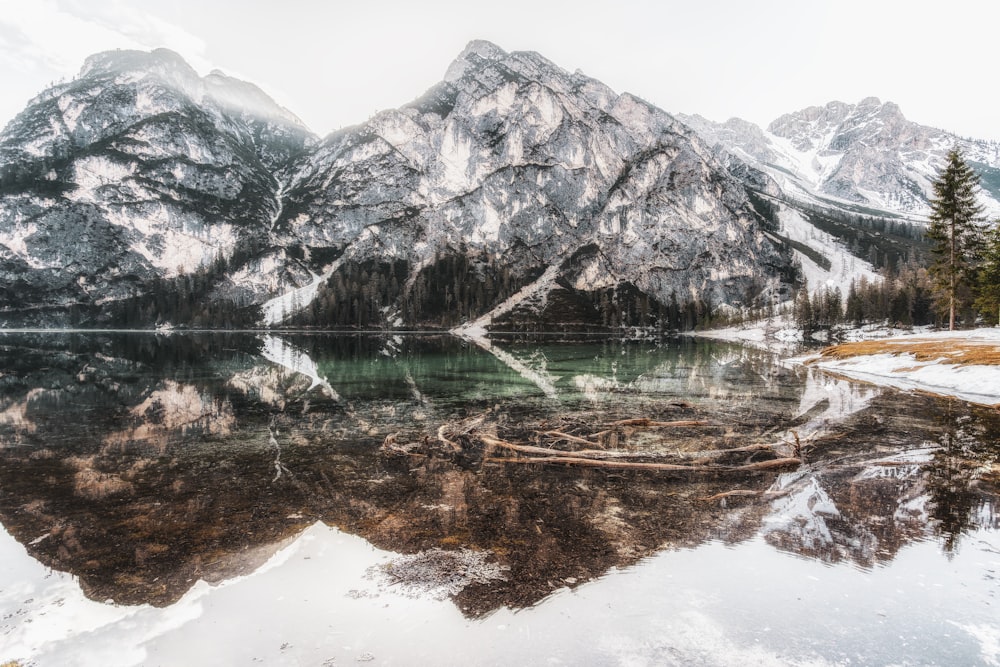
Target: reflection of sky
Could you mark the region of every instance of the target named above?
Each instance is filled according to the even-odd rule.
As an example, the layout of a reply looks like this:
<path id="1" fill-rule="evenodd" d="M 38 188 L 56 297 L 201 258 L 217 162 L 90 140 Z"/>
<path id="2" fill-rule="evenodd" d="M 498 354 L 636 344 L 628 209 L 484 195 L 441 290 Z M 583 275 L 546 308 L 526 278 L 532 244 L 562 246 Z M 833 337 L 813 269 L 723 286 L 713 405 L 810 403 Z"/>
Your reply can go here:
<path id="1" fill-rule="evenodd" d="M 733 547 L 711 542 L 696 549 L 666 552 L 573 590 L 563 588 L 535 607 L 515 612 L 503 609 L 478 621 L 466 620 L 450 601 L 410 598 L 370 574 L 370 567 L 391 557 L 362 540 L 317 523 L 253 574 L 213 586 L 201 582 L 171 608 L 117 607 L 86 600 L 70 576 L 45 570 L 5 533 L 0 536 L 0 603 L 6 626 L 0 636 L 0 656 L 33 659 L 36 665 L 237 664 L 350 664 L 373 657 L 374 664 L 488 665 L 493 664 L 692 664 L 696 665 L 793 664 L 996 664 L 1000 631 L 993 605 L 1000 591 L 1000 579 L 989 575 L 1000 568 L 1000 533 L 978 532 L 970 535 L 965 548 L 948 560 L 933 542 L 912 543 L 889 565 L 866 570 L 847 565 L 832 566 L 778 552 L 759 538 Z"/>

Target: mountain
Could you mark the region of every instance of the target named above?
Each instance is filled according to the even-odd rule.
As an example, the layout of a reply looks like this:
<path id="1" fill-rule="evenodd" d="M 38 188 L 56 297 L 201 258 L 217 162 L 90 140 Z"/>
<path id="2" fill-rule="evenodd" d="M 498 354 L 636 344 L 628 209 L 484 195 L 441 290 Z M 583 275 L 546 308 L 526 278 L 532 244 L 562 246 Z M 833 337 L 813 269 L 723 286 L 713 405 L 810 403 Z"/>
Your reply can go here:
<path id="1" fill-rule="evenodd" d="M 899 214 L 918 220 L 929 214 L 929 198 L 933 195 L 932 183 L 943 166 L 947 152 L 957 146 L 982 179 L 983 202 L 992 213 L 1000 213 L 1000 144 L 964 138 L 907 120 L 896 104 L 869 97 L 854 105 L 836 101 L 783 115 L 775 120 L 764 130 L 737 117 L 720 124 L 697 116 L 679 116 L 709 142 L 766 172 L 788 196 L 867 212 Z"/>
<path id="2" fill-rule="evenodd" d="M 195 273 L 219 259 L 238 257 L 261 243 L 278 206 L 276 170 L 315 140 L 301 122 L 255 87 L 214 72 L 203 79 L 176 54 L 162 49 L 147 53 L 121 50 L 89 57 L 78 78 L 43 92 L 0 133 L 0 281 L 5 286 L 0 298 L 4 311 L 38 322 L 65 320 L 73 309 L 100 313 L 107 305 L 149 295 L 152 283 Z"/>
<path id="3" fill-rule="evenodd" d="M 306 291 L 268 304 L 267 315 L 273 323 L 295 308 L 291 297 L 319 305 L 322 319 L 343 323 L 396 321 L 454 326 L 485 316 L 493 323 L 518 318 L 532 321 L 624 324 L 602 300 L 627 300 L 621 310 L 646 310 L 670 304 L 731 302 L 787 289 L 790 254 L 767 237 L 743 187 L 716 162 L 710 150 L 694 133 L 664 112 L 629 94 L 618 95 L 596 80 L 566 72 L 535 53 L 507 53 L 487 42 L 473 42 L 449 68 L 444 80 L 410 105 L 381 113 L 360 126 L 327 137 L 295 165 L 279 227 L 285 235 L 283 247 L 299 246 L 310 271 L 325 278 L 329 287 L 314 300 Z M 341 295 L 365 287 L 374 293 L 367 311 L 346 313 Z M 627 324 L 648 323 L 634 311 Z"/>
<path id="4" fill-rule="evenodd" d="M 473 42 L 449 68 L 443 81 L 419 99 L 320 140 L 258 88 L 216 72 L 202 78 L 172 51 L 112 51 L 90 57 L 77 78 L 43 92 L 0 133 L 0 317 L 9 324 L 160 325 L 301 324 L 323 326 L 435 327 L 551 327 L 690 326 L 720 304 L 751 305 L 787 298 L 796 279 L 792 247 L 768 232 L 773 223 L 751 201 L 748 189 L 697 134 L 674 118 L 631 94 L 616 94 L 598 81 L 562 70 L 536 53 L 507 53 L 488 42 Z"/>

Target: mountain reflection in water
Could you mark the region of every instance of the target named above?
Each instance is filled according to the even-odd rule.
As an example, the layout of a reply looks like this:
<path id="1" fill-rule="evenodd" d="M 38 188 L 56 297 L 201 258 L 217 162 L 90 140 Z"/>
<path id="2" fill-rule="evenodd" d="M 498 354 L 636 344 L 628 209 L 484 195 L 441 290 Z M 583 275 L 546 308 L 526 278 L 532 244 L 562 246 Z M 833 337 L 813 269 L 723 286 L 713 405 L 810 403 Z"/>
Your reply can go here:
<path id="1" fill-rule="evenodd" d="M 666 549 L 696 546 L 712 539 L 736 544 L 760 536 L 774 548 L 830 563 L 845 561 L 864 568 L 889 561 L 910 541 L 935 539 L 952 552 L 970 529 L 996 530 L 1000 412 L 948 400 L 886 392 L 779 365 L 765 352 L 710 341 L 493 344 L 485 348 L 452 337 L 84 334 L 3 334 L 0 345 L 0 521 L 34 558 L 53 568 L 73 573 L 92 599 L 168 606 L 200 579 L 214 582 L 251 571 L 316 520 L 358 535 L 382 549 L 405 554 L 475 551 L 504 574 L 473 581 L 452 595 L 467 616 L 532 605 L 559 587 L 576 585 Z M 806 464 L 795 472 L 751 472 L 735 476 L 486 463 L 474 456 L 450 455 L 420 446 L 408 453 L 386 453 L 382 442 L 433 443 L 441 426 L 486 413 L 501 434 L 522 438 L 562 418 L 599 424 L 632 417 L 707 421 L 706 425 L 670 435 L 720 448 L 767 441 L 806 444 Z"/>

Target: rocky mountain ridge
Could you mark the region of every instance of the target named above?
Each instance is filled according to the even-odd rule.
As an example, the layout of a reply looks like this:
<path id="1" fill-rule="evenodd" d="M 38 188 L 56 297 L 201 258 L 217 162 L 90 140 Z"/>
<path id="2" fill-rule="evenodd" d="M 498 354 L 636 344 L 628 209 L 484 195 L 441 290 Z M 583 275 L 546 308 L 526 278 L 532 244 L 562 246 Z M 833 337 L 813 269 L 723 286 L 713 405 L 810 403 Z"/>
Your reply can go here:
<path id="1" fill-rule="evenodd" d="M 488 42 L 473 42 L 448 69 L 444 80 L 420 99 L 319 140 L 257 88 L 215 72 L 202 78 L 170 51 L 110 52 L 90 58 L 77 78 L 42 93 L 0 134 L 0 269 L 6 289 L 0 296 L 0 314 L 8 323 L 159 324 L 297 323 L 318 326 L 442 326 L 571 322 L 583 326 L 681 325 L 712 306 L 782 298 L 796 279 L 789 249 L 766 234 L 767 221 L 752 207 L 743 184 L 730 176 L 699 137 L 663 111 L 579 74 L 569 74 L 535 53 L 507 53 Z"/>
<path id="2" fill-rule="evenodd" d="M 870 96 L 855 104 L 834 101 L 822 106 L 809 107 L 777 118 L 764 129 L 736 117 L 723 123 L 715 123 L 698 116 L 679 116 L 710 143 L 767 173 L 789 197 L 902 216 L 920 221 L 929 213 L 929 198 L 933 195 L 932 183 L 944 164 L 946 153 L 956 145 L 981 177 L 983 189 L 983 203 L 992 214 L 1000 213 L 1000 144 L 961 137 L 907 120 L 898 105 Z"/>
<path id="3" fill-rule="evenodd" d="M 309 257 L 330 246 L 344 248 L 334 269 L 317 262 L 309 269 L 321 275 L 347 272 L 344 265 L 405 263 L 400 292 L 387 291 L 380 302 L 404 321 L 414 321 L 437 310 L 453 310 L 447 302 L 453 254 L 475 258 L 471 270 L 483 279 L 484 293 L 469 310 L 444 323 L 451 326 L 488 314 L 515 291 L 543 279 L 548 282 L 533 289 L 544 302 L 561 302 L 559 319 L 585 316 L 594 293 L 626 285 L 659 302 L 733 301 L 754 288 L 780 290 L 774 278 L 787 260 L 765 235 L 740 183 L 728 177 L 701 141 L 674 118 L 629 94 L 617 95 L 595 80 L 567 73 L 535 53 L 506 53 L 490 43 L 473 42 L 450 67 L 443 82 L 409 105 L 379 114 L 365 124 L 323 140 L 298 167 L 287 193 L 283 231 L 306 244 Z M 286 313 L 293 304 L 280 302 Z"/>
<path id="4" fill-rule="evenodd" d="M 216 73 L 201 78 L 174 52 L 158 50 L 150 53 L 123 51 L 100 54 L 87 60 L 79 77 L 41 93 L 0 134 L 0 269 L 5 287 L 0 302 L 6 312 L 36 312 L 38 322 L 65 320 L 73 308 L 99 313 L 109 304 L 148 294 L 152 282 L 194 274 L 220 258 L 231 258 L 258 244 L 276 210 L 279 185 L 274 171 L 315 140 L 298 119 L 272 102 L 259 89 Z"/>

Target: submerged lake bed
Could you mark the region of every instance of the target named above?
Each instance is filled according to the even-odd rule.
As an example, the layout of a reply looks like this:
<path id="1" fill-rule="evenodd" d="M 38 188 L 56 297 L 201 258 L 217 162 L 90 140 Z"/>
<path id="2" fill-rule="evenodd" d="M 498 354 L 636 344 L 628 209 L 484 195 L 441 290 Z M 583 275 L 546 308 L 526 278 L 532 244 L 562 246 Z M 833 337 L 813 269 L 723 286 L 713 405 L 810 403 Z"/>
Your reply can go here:
<path id="1" fill-rule="evenodd" d="M 1000 664 L 1000 521 L 997 517 L 1000 411 L 955 400 L 878 389 L 786 364 L 770 353 L 712 340 L 629 342 L 604 339 L 479 342 L 447 336 L 79 333 L 0 334 L 0 557 L 11 566 L 0 578 L 0 659 L 30 664 L 600 664 Z M 540 456 L 480 446 L 495 441 L 528 448 L 593 452 L 587 464 L 525 461 Z M 611 452 L 634 461 L 683 461 L 691 470 L 607 466 Z M 757 464 L 791 459 L 799 461 L 776 469 Z"/>

